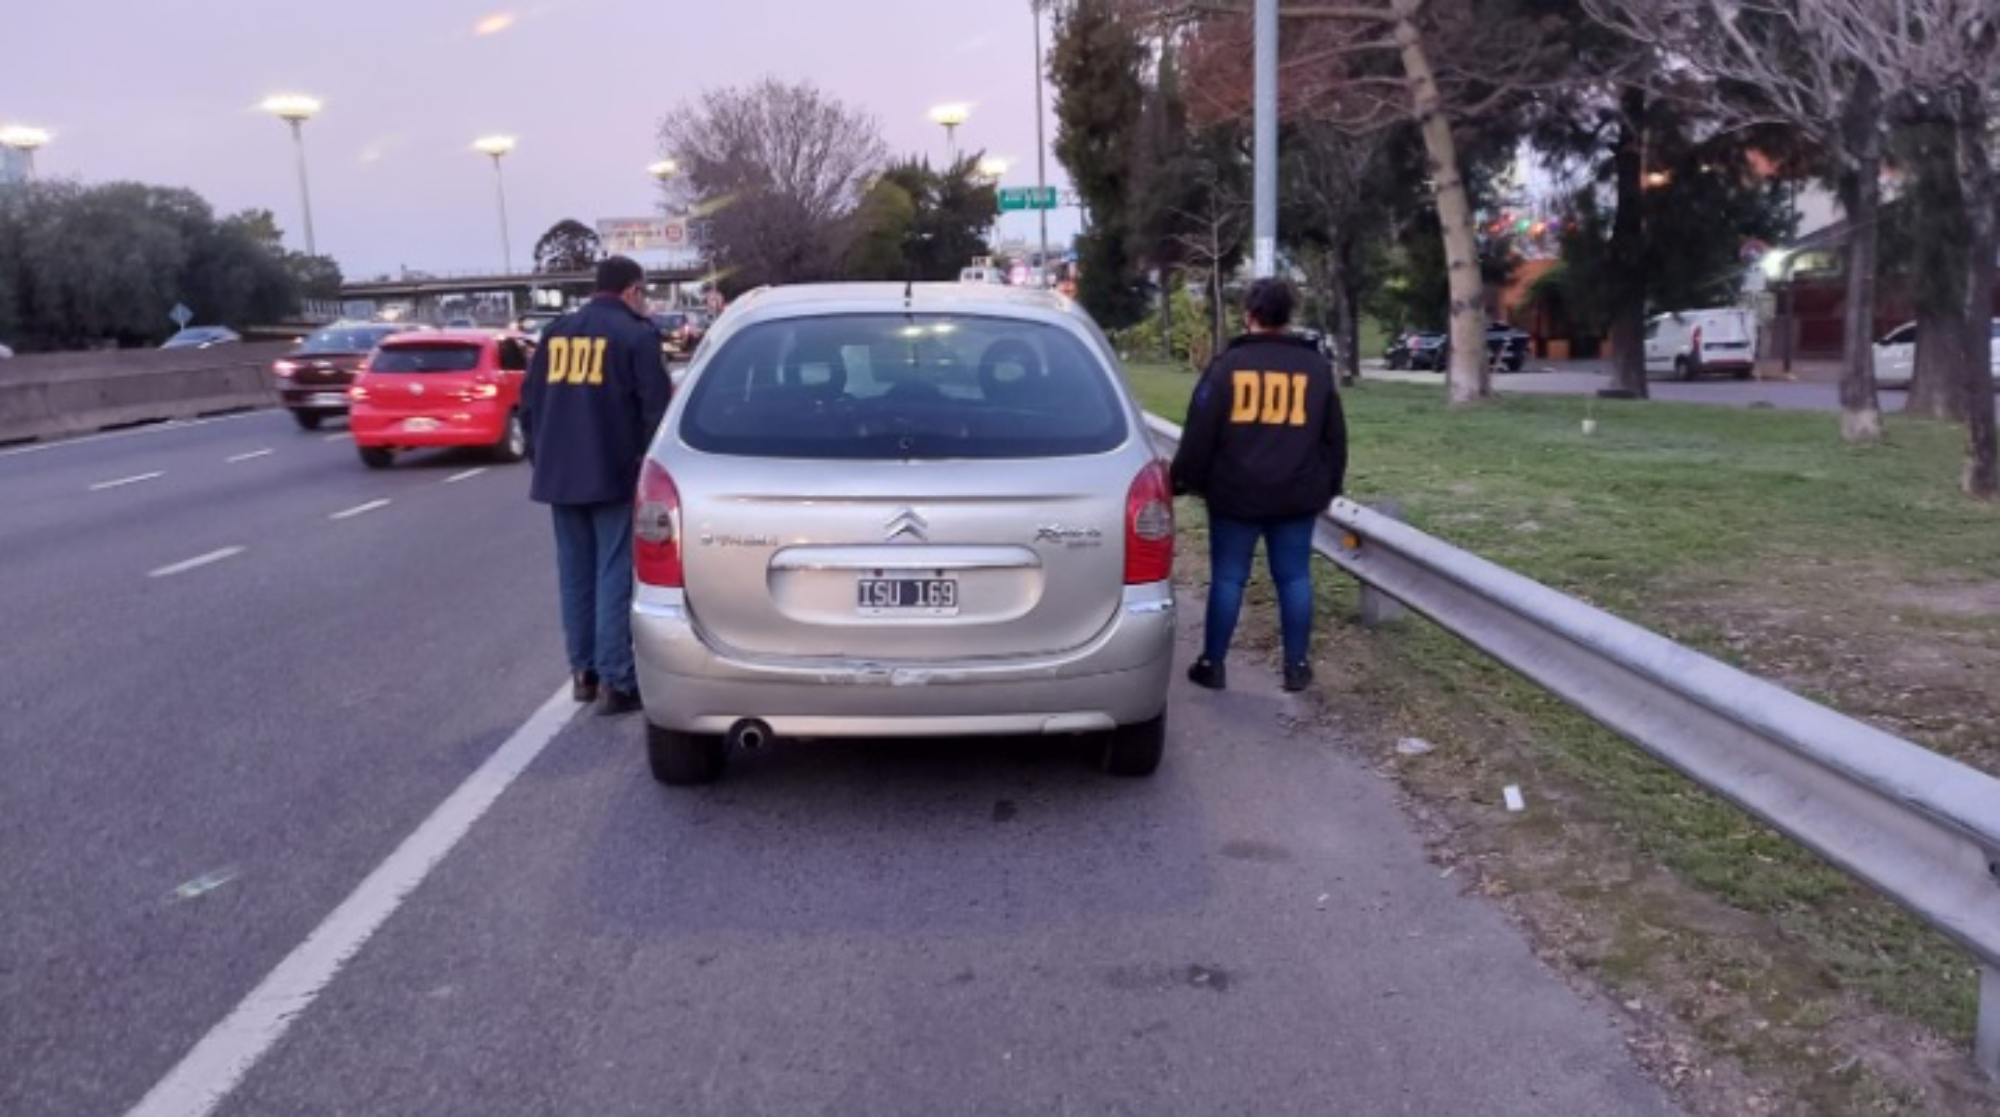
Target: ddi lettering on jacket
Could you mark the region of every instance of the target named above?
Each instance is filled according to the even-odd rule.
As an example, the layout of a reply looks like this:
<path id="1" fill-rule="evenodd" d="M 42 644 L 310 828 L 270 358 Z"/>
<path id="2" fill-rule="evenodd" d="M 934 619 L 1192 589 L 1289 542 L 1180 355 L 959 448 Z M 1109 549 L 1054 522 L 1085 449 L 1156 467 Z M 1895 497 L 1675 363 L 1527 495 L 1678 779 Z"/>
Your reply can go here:
<path id="1" fill-rule="evenodd" d="M 1232 397 L 1231 424 L 1303 427 L 1307 421 L 1308 377 L 1302 373 L 1237 370 L 1231 373 Z"/>
<path id="2" fill-rule="evenodd" d="M 553 337 L 548 339 L 548 382 L 552 384 L 587 385 L 595 386 L 603 384 L 603 369 L 608 339 L 603 337 Z"/>

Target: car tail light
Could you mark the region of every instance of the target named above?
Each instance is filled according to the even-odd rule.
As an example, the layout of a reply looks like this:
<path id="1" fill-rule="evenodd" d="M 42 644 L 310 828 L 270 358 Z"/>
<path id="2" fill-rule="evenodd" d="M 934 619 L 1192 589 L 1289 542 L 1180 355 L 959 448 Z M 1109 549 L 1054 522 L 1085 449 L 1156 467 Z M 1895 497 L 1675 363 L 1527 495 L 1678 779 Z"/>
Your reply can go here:
<path id="1" fill-rule="evenodd" d="M 297 367 L 295 363 L 287 360 L 277 360 L 272 367 L 274 375 L 280 378 L 290 378 L 294 373 Z"/>
<path id="2" fill-rule="evenodd" d="M 497 398 L 499 390 L 496 385 L 489 383 L 479 383 L 462 390 L 459 394 L 459 398 L 464 401 L 487 400 Z"/>
<path id="3" fill-rule="evenodd" d="M 656 462 L 648 459 L 643 467 L 635 501 L 634 520 L 634 555 L 637 580 L 645 585 L 680 589 L 685 582 L 680 544 L 680 501 L 677 489 L 668 473 Z"/>
<path id="4" fill-rule="evenodd" d="M 1174 548 L 1175 528 L 1170 484 L 1166 465 L 1156 459 L 1139 472 L 1128 490 L 1126 524 L 1125 585 L 1156 583 L 1171 578 Z"/>
<path id="5" fill-rule="evenodd" d="M 369 393 L 366 387 L 356 385 L 348 388 L 348 395 L 351 401 L 365 401 L 369 399 Z"/>

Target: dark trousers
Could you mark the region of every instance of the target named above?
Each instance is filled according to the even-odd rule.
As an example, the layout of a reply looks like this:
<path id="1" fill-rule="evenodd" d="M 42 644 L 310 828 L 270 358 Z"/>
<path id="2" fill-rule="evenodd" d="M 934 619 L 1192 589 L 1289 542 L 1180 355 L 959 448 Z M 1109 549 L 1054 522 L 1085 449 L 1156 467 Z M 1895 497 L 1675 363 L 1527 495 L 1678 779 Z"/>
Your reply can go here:
<path id="1" fill-rule="evenodd" d="M 552 505 L 562 615 L 569 666 L 573 672 L 593 671 L 603 684 L 622 691 L 636 691 L 630 624 L 630 609 L 633 590 L 632 509 L 628 502 L 585 505 Z"/>

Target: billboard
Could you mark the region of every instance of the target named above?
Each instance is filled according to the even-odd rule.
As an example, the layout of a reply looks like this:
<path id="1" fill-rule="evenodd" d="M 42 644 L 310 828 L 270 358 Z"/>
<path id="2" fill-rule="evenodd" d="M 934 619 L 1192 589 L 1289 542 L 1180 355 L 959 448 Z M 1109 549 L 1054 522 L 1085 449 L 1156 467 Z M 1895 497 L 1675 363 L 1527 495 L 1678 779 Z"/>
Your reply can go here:
<path id="1" fill-rule="evenodd" d="M 599 219 L 595 225 L 603 251 L 610 254 L 626 254 L 651 251 L 677 252 L 693 250 L 697 245 L 697 231 L 687 218 L 657 218 Z"/>

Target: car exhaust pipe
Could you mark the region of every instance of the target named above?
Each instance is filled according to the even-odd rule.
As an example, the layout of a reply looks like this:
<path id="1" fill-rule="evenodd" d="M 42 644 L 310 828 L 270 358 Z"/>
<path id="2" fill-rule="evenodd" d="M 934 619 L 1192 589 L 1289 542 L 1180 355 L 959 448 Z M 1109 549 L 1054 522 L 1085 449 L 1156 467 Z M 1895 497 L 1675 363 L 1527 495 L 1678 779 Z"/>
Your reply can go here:
<path id="1" fill-rule="evenodd" d="M 727 741 L 732 748 L 749 751 L 759 750 L 767 746 L 773 737 L 769 725 L 759 719 L 741 719 L 728 730 Z"/>

